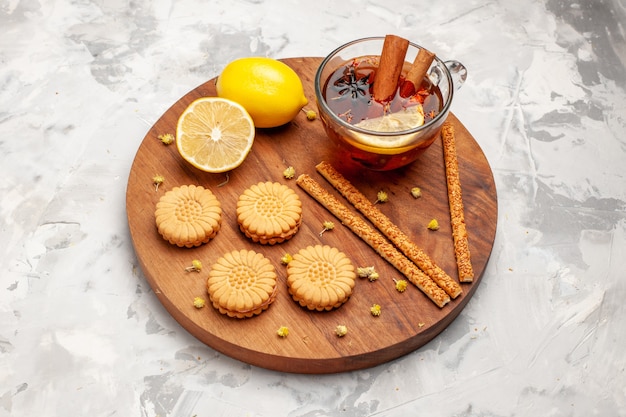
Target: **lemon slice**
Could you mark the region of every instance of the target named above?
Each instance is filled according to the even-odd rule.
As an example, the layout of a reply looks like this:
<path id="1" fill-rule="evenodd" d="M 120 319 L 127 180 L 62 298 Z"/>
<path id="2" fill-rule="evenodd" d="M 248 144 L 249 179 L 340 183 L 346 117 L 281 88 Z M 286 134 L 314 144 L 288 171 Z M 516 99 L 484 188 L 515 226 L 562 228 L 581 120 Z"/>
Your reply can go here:
<path id="1" fill-rule="evenodd" d="M 180 116 L 177 124 L 176 139 L 178 152 L 190 164 L 203 171 L 214 173 L 226 172 L 240 166 L 251 149 L 255 134 L 255 128 L 252 119 L 245 109 L 237 103 L 227 99 L 215 97 L 204 97 L 193 101 Z"/>
<path id="2" fill-rule="evenodd" d="M 356 126 L 369 130 L 379 132 L 397 132 L 412 129 L 420 126 L 424 124 L 424 115 L 422 105 L 416 105 L 397 112 L 370 119 L 366 119 L 356 124 Z"/>

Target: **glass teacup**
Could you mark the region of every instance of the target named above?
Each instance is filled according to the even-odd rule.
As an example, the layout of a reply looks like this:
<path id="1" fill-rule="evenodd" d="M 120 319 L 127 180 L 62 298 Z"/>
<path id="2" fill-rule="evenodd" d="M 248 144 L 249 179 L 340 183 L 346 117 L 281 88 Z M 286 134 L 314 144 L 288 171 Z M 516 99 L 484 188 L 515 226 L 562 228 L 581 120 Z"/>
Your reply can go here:
<path id="1" fill-rule="evenodd" d="M 443 61 L 435 57 L 417 94 L 413 97 L 400 100 L 384 109 L 392 115 L 400 114 L 412 123 L 385 123 L 385 127 L 372 127 L 379 115 L 368 115 L 374 104 L 368 90 L 375 81 L 375 74 L 385 38 L 380 36 L 355 40 L 337 48 L 324 59 L 317 71 L 314 84 L 318 110 L 326 132 L 334 145 L 341 161 L 352 161 L 365 168 L 382 171 L 395 169 L 412 163 L 438 136 L 442 126 L 449 113 L 454 91 L 458 89 L 466 79 L 467 71 L 459 61 Z M 409 42 L 401 78 L 409 71 L 411 64 L 421 49 L 419 45 Z M 414 100 L 425 99 L 421 109 L 413 110 Z M 372 76 L 367 76 L 368 68 L 374 68 Z M 403 115 L 411 108 L 415 114 Z M 394 113 L 394 105 L 400 112 Z M 421 116 L 423 124 L 418 124 Z M 395 96 L 401 96 L 399 90 Z M 339 101 L 343 107 L 337 107 Z M 369 122 L 362 121 L 369 118 Z"/>

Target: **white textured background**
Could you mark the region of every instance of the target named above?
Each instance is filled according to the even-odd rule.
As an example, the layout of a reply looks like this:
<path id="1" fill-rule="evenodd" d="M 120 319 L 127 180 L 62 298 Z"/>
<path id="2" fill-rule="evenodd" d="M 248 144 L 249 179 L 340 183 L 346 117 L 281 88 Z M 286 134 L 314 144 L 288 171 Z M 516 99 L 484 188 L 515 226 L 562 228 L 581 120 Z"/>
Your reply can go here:
<path id="1" fill-rule="evenodd" d="M 153 0 L 0 0 L 0 416 L 347 416 L 626 416 L 626 255 L 626 53 L 624 0 L 567 1 L 563 0 L 419 1 L 387 1 Z M 217 353 L 187 334 L 160 305 L 139 269 L 128 234 L 125 209 L 125 186 L 133 157 L 147 130 L 178 97 L 218 74 L 226 63 L 240 56 L 265 55 L 276 58 L 325 55 L 340 44 L 356 38 L 389 33 L 402 35 L 468 67 L 470 77 L 454 100 L 453 111 L 479 142 L 492 166 L 498 190 L 498 232 L 490 263 L 476 294 L 458 319 L 431 343 L 398 360 L 363 371 L 319 376 L 283 374 L 252 367 Z"/>

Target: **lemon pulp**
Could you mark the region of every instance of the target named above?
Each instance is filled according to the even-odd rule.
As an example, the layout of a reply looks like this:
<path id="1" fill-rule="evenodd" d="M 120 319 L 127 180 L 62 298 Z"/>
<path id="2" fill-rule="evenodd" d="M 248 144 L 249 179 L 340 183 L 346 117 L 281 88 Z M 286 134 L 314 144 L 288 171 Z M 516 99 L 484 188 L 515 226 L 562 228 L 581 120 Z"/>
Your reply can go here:
<path id="1" fill-rule="evenodd" d="M 375 136 L 375 132 L 398 132 L 415 128 L 424 125 L 424 117 L 422 105 L 417 105 L 406 108 L 400 111 L 373 118 L 362 120 L 354 126 L 374 132 L 371 135 L 354 132 L 354 135 L 358 137 L 363 144 L 378 148 L 394 148 L 396 153 L 397 148 L 410 147 L 410 142 L 414 140 L 414 135 L 380 136 Z"/>
<path id="2" fill-rule="evenodd" d="M 178 121 L 176 135 L 176 142 L 178 151 L 185 160 L 200 170 L 217 173 L 229 171 L 241 165 L 251 149 L 255 134 L 254 123 L 247 111 L 239 104 L 227 99 L 215 97 L 204 97 L 194 101 L 183 111 Z"/>

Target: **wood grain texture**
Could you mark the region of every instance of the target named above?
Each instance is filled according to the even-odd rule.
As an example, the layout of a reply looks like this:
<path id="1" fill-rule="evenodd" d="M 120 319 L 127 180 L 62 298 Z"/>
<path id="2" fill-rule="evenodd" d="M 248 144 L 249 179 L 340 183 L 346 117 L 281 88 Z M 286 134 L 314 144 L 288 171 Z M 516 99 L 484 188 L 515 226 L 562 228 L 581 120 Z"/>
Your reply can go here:
<path id="1" fill-rule="evenodd" d="M 463 294 L 440 310 L 413 285 L 404 293 L 396 292 L 393 279 L 404 278 L 349 230 L 337 223 L 335 229 L 319 235 L 324 221 L 336 219 L 290 180 L 281 175 L 286 167 L 293 166 L 298 174 L 309 173 L 341 200 L 345 201 L 314 169 L 321 160 L 329 161 L 373 202 L 379 190 L 387 192 L 390 200 L 379 208 L 395 222 L 442 268 L 456 280 L 457 276 L 452 239 L 441 141 L 437 140 L 412 166 L 391 172 L 366 171 L 335 160 L 335 149 L 329 142 L 319 120 L 308 121 L 303 111 L 292 122 L 280 128 L 258 129 L 251 152 L 243 164 L 228 174 L 212 174 L 201 172 L 184 162 L 173 145 L 165 146 L 156 137 L 161 134 L 174 133 L 179 115 L 196 98 L 215 95 L 215 80 L 210 80 L 183 96 L 148 131 L 137 152 L 128 178 L 126 206 L 130 233 L 141 268 L 159 300 L 182 327 L 207 345 L 229 356 L 250 364 L 279 371 L 316 374 L 340 372 L 371 367 L 404 355 L 426 344 L 447 327 L 459 314 L 477 289 L 488 261 L 495 237 L 497 218 L 496 190 L 490 166 L 478 144 L 454 115 L 448 116 L 456 131 L 459 165 L 472 260 L 476 277 L 472 284 L 462 284 Z M 358 280 L 351 300 L 337 310 L 329 312 L 309 312 L 290 299 L 286 287 L 285 266 L 280 263 L 281 256 L 314 244 L 328 244 L 346 252 L 355 266 L 375 266 L 380 273 L 378 281 Z M 260 316 L 243 320 L 228 318 L 208 305 L 200 310 L 193 307 L 193 298 L 199 296 L 208 300 L 205 287 L 209 268 L 223 253 L 245 248 L 262 253 L 274 264 L 279 277 L 279 291 L 275 302 Z M 155 226 L 154 208 L 161 195 L 176 185 L 195 184 L 210 188 L 221 202 L 223 211 L 222 228 L 210 243 L 194 249 L 177 248 L 162 239 Z M 239 231 L 236 220 L 236 203 L 239 196 L 250 185 L 262 181 L 277 181 L 291 187 L 303 201 L 303 221 L 301 229 L 290 241 L 273 246 L 254 244 Z M 283 60 L 301 76 L 311 110 L 316 108 L 312 81 L 321 58 L 293 58 Z M 200 259 L 205 267 L 200 273 L 184 272 L 194 259 Z M 341 323 L 350 329 L 346 337 L 338 338 L 333 331 Z M 151 179 L 158 174 L 166 178 L 156 192 Z M 379 317 L 370 316 L 370 306 L 380 304 L 383 312 Z M 432 218 L 439 220 L 440 230 L 432 231 L 425 227 Z M 414 185 L 422 188 L 422 197 L 416 200 L 409 193 Z M 277 337 L 276 330 L 286 325 L 290 332 L 288 338 Z"/>

